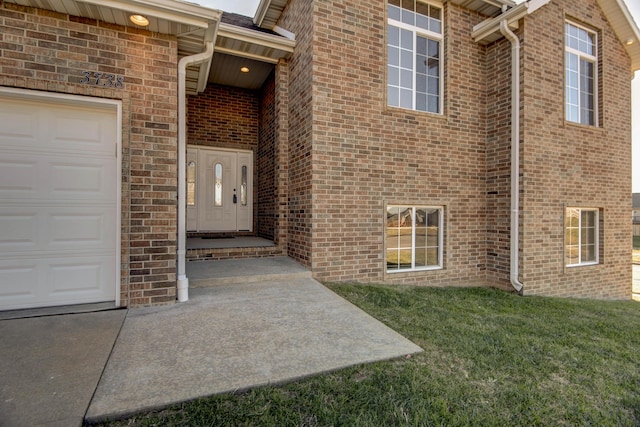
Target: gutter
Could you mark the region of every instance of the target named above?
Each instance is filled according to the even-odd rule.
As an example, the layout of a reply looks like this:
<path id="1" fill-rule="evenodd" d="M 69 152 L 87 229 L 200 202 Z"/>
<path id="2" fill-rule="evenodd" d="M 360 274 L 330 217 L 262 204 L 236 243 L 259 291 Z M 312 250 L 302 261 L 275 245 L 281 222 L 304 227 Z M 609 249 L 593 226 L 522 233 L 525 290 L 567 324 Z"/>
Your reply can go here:
<path id="1" fill-rule="evenodd" d="M 211 60 L 214 52 L 214 42 L 217 30 L 218 21 L 217 20 L 211 39 L 205 42 L 205 50 L 200 53 L 181 58 L 178 64 L 178 154 L 177 158 L 178 166 L 178 235 L 177 256 L 178 260 L 177 277 L 177 297 L 179 302 L 184 302 L 188 300 L 188 279 L 186 275 L 186 156 L 186 69 L 188 66 L 201 64 Z"/>
<path id="2" fill-rule="evenodd" d="M 500 22 L 500 32 L 510 41 L 512 48 L 511 69 L 511 188 L 511 216 L 510 239 L 510 282 L 519 295 L 523 294 L 524 285 L 519 279 L 519 178 L 520 166 L 519 162 L 520 146 L 520 39 L 509 28 L 507 19 Z"/>
<path id="3" fill-rule="evenodd" d="M 551 0 L 529 0 L 508 10 L 505 6 L 501 15 L 482 22 L 473 28 L 472 36 L 476 42 L 487 44 L 498 39 L 495 33 L 499 33 L 510 41 L 512 47 L 511 60 L 511 171 L 511 212 L 510 241 L 510 283 L 519 295 L 523 295 L 524 285 L 519 279 L 519 237 L 520 185 L 519 181 L 520 169 L 520 40 L 511 28 L 517 28 L 520 19 L 546 5 Z"/>
<path id="4" fill-rule="evenodd" d="M 541 7 L 549 3 L 551 0 L 529 0 L 505 11 L 496 17 L 488 19 L 478 24 L 473 27 L 472 36 L 475 42 L 485 42 L 493 35 L 498 32 L 502 32 L 501 29 L 502 23 L 506 21 L 506 24 L 513 29 L 518 28 L 518 21 L 525 16 L 534 12 Z"/>

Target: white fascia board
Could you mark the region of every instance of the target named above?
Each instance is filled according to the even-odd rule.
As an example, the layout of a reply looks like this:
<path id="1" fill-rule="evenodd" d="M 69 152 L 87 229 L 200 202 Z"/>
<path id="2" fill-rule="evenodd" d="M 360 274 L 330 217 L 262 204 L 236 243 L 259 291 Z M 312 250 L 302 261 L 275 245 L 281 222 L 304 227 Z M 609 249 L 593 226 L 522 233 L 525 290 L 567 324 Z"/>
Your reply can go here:
<path id="1" fill-rule="evenodd" d="M 206 88 L 211 68 L 213 56 L 212 54 L 211 57 L 205 63 L 201 64 L 199 70 L 197 86 L 196 90 L 198 94 L 199 93 L 203 92 Z M 221 21 L 216 21 L 214 24 L 209 26 L 205 33 L 203 43 L 205 47 L 209 41 L 215 45 L 215 41 L 217 36 L 217 32 Z"/>
<path id="2" fill-rule="evenodd" d="M 253 19 L 254 24 L 261 27 L 264 19 L 268 10 L 270 6 L 271 0 L 260 0 Z"/>
<path id="3" fill-rule="evenodd" d="M 517 5 L 514 1 L 508 0 L 483 0 L 485 4 L 486 3 L 496 7 L 501 8 L 505 5 L 509 7 L 514 7 Z"/>
<path id="4" fill-rule="evenodd" d="M 640 69 L 640 31 L 625 3 L 621 0 L 597 0 L 600 6 L 608 20 L 611 24 L 618 38 L 625 48 L 631 59 L 632 73 Z M 626 43 L 631 41 L 631 45 Z"/>
<path id="5" fill-rule="evenodd" d="M 293 52 L 296 42 L 293 40 L 282 37 L 264 33 L 224 23 L 220 23 L 218 31 L 218 36 L 223 37 L 227 37 L 232 39 L 246 42 L 289 52 Z"/>
<path id="6" fill-rule="evenodd" d="M 480 42 L 485 38 L 495 33 L 500 31 L 500 23 L 506 20 L 507 24 L 513 29 L 518 28 L 518 21 L 523 17 L 534 12 L 551 1 L 549 0 L 530 0 L 520 4 L 493 18 L 491 18 L 480 23 L 473 27 L 472 36 L 476 42 Z"/>
<path id="7" fill-rule="evenodd" d="M 207 28 L 211 22 L 220 20 L 222 15 L 221 11 L 204 7 L 191 3 L 173 0 L 77 0 L 76 1 L 83 3 L 92 4 L 98 6 L 107 7 L 128 12 L 151 16 L 170 21 L 203 28 Z"/>

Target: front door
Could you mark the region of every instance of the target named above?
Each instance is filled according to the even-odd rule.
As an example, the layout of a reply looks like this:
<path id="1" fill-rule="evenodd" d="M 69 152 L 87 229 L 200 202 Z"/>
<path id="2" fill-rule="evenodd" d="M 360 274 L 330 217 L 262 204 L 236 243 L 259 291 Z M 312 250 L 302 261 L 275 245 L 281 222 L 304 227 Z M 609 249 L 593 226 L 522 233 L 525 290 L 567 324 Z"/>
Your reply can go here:
<path id="1" fill-rule="evenodd" d="M 187 156 L 187 231 L 198 231 L 226 232 L 235 231 L 252 231 L 253 219 L 253 196 L 252 192 L 253 158 L 252 151 L 235 151 L 189 146 Z"/>

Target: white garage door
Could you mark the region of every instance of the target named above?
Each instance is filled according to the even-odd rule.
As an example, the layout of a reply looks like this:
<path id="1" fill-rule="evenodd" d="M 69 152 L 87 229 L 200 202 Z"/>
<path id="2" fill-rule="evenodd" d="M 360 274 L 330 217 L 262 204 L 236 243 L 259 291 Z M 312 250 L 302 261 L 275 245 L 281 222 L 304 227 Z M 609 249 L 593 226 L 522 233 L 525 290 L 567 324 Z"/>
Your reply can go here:
<path id="1" fill-rule="evenodd" d="M 84 102 L 71 97 L 59 98 L 44 96 L 23 96 L 0 91 L 0 310 L 109 301 L 116 301 L 119 252 L 118 155 L 118 107 L 116 103 L 100 102 Z"/>

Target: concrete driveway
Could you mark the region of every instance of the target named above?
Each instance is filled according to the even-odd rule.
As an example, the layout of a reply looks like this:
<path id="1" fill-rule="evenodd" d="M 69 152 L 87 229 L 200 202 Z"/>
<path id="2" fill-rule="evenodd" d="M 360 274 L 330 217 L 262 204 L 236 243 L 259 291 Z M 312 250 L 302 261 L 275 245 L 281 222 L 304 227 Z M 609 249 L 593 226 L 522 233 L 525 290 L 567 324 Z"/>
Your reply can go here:
<path id="1" fill-rule="evenodd" d="M 0 348 L 0 426 L 80 426 L 84 417 L 94 422 L 210 395 L 268 384 L 280 383 L 357 364 L 395 358 L 423 350 L 309 277 L 300 278 L 218 286 L 190 290 L 190 301 L 169 306 L 0 321 L 0 334 L 3 344 Z"/>
<path id="2" fill-rule="evenodd" d="M 111 310 L 99 312 L 14 319 L 0 321 L 0 414 L 0 427 L 39 426 L 80 426 L 125 318 L 127 310 Z"/>

